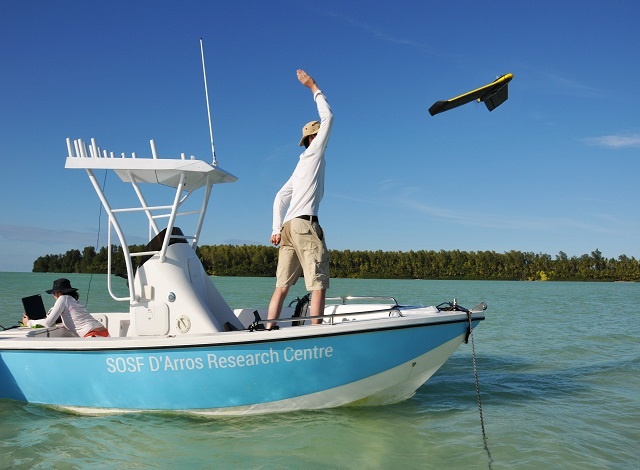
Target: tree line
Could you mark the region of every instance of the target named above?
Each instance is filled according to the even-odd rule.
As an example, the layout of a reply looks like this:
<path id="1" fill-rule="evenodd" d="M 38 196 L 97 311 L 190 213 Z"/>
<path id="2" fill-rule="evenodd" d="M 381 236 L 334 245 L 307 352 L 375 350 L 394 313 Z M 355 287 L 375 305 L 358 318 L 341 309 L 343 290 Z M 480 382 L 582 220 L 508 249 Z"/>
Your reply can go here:
<path id="1" fill-rule="evenodd" d="M 640 281 L 640 261 L 625 255 L 608 259 L 597 249 L 589 254 L 569 257 L 562 250 L 553 259 L 549 254 L 514 251 L 499 253 L 492 251 L 443 251 L 423 250 L 406 252 L 394 251 L 374 251 L 330 250 L 331 277 L 337 278 L 390 279 L 494 280 L 621 281 Z M 263 245 L 206 245 L 197 248 L 197 253 L 208 275 L 231 276 L 268 277 L 275 276 L 277 261 L 277 248 Z M 108 247 L 102 247 L 97 253 L 94 247 L 86 247 L 82 252 L 76 249 L 70 250 L 63 254 L 49 254 L 35 259 L 32 272 L 83 273 L 107 273 Z M 124 258 L 120 245 L 112 245 L 112 274 L 126 273 Z M 133 245 L 128 248 L 133 252 L 146 251 L 146 245 Z"/>

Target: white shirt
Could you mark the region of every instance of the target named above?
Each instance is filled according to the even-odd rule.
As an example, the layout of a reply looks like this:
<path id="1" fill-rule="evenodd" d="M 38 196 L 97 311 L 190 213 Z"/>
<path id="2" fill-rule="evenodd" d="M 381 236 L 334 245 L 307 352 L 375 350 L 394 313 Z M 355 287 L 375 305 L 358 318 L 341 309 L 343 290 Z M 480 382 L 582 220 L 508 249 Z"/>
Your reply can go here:
<path id="1" fill-rule="evenodd" d="M 41 326 L 50 327 L 54 325 L 58 317 L 62 317 L 63 325 L 70 331 L 78 336 L 82 337 L 92 330 L 103 326 L 100 322 L 92 317 L 88 312 L 85 307 L 69 295 L 60 295 L 56 302 L 45 318 L 40 320 L 29 320 L 28 326 L 43 325 Z"/>
<path id="2" fill-rule="evenodd" d="M 298 163 L 292 175 L 276 195 L 273 207 L 273 214 L 272 235 L 280 233 L 283 225 L 286 221 L 302 215 L 318 215 L 319 206 L 324 194 L 325 166 L 325 159 L 324 155 L 330 134 L 333 121 L 333 115 L 322 91 L 318 90 L 314 94 L 314 99 L 316 103 L 321 124 L 317 135 L 306 150 L 300 155 Z"/>

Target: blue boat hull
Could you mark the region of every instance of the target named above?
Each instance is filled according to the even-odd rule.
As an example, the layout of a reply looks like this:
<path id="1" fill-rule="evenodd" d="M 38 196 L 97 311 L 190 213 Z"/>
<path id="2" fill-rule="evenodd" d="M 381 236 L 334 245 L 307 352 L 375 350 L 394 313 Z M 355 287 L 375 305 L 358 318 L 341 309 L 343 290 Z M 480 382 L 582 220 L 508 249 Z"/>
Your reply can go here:
<path id="1" fill-rule="evenodd" d="M 379 394 L 383 402 L 396 401 L 411 396 L 463 341 L 468 327 L 467 320 L 437 324 L 422 324 L 368 331 L 348 331 L 338 334 L 221 344 L 169 346 L 156 348 L 72 350 L 46 349 L 3 349 L 0 341 L 0 398 L 77 408 L 121 410 L 192 410 L 261 412 L 294 408 L 319 408 L 347 404 Z M 390 386 L 384 374 L 393 374 L 395 383 Z M 299 402 L 309 397 L 307 406 Z M 247 339 L 252 339 L 252 333 L 246 332 Z"/>

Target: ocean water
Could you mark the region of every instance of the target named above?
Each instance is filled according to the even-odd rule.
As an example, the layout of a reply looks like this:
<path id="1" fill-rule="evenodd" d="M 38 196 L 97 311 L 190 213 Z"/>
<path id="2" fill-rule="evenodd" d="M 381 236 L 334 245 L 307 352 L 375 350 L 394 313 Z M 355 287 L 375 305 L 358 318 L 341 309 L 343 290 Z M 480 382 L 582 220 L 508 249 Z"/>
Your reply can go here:
<path id="1" fill-rule="evenodd" d="M 235 468 L 252 469 L 393 469 L 636 469 L 640 467 L 640 284 L 391 280 L 332 280 L 330 295 L 394 295 L 400 303 L 436 304 L 456 298 L 462 306 L 472 307 L 482 300 L 488 304 L 487 319 L 473 333 L 486 441 L 483 437 L 473 371 L 472 344 L 462 345 L 438 373 L 409 400 L 389 407 L 349 408 L 236 418 L 203 417 L 166 413 L 145 413 L 84 416 L 48 407 L 0 400 L 0 468 L 57 469 Z M 13 326 L 21 316 L 21 297 L 49 289 L 56 274 L 0 273 L 0 326 Z M 273 279 L 215 277 L 214 281 L 232 307 L 266 306 L 274 284 Z M 105 275 L 68 275 L 91 311 L 127 309 L 107 296 Z M 303 286 L 296 286 L 289 297 L 304 295 Z M 45 306 L 50 307 L 53 299 L 44 294 Z M 121 279 L 113 282 L 124 293 Z"/>

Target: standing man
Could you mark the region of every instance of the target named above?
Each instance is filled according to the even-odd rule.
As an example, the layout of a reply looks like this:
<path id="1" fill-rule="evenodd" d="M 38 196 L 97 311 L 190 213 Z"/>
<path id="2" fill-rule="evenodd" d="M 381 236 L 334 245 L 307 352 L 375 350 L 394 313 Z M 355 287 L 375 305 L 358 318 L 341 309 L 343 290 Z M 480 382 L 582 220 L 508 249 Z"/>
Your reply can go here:
<path id="1" fill-rule="evenodd" d="M 275 289 L 270 302 L 268 312 L 268 320 L 273 320 L 279 317 L 286 296 L 291 286 L 304 274 L 306 289 L 312 292 L 310 310 L 310 316 L 322 315 L 324 311 L 326 290 L 329 286 L 329 256 L 323 232 L 318 219 L 318 211 L 324 192 L 325 166 L 325 153 L 333 122 L 333 115 L 324 95 L 312 77 L 302 70 L 297 70 L 297 79 L 312 91 L 321 122 L 311 121 L 303 127 L 299 145 L 307 148 L 300 156 L 293 174 L 276 195 L 273 208 L 273 229 L 270 241 L 275 246 L 280 245 Z M 312 324 L 321 324 L 322 320 L 312 320 Z M 278 327 L 271 323 L 266 326 L 273 328 Z"/>

